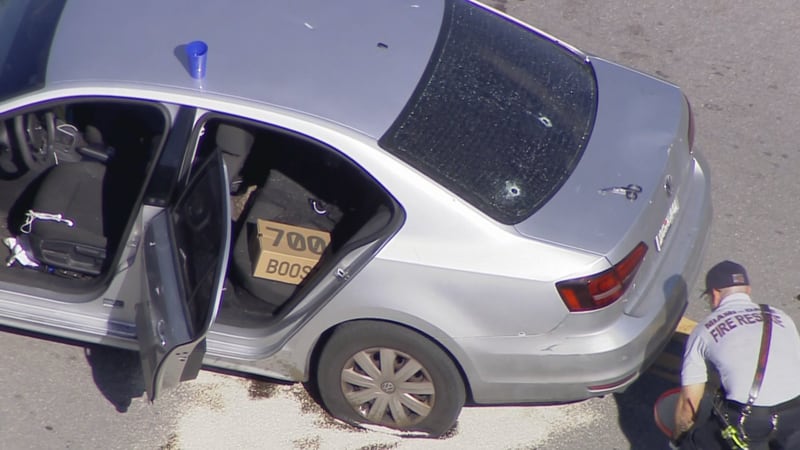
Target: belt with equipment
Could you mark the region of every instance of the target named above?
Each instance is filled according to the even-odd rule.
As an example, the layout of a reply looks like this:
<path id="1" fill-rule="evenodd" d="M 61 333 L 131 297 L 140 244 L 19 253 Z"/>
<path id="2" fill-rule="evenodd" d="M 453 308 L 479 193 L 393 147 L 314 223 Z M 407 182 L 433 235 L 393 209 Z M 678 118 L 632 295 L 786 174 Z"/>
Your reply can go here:
<path id="1" fill-rule="evenodd" d="M 800 395 L 790 400 L 771 406 L 759 406 L 755 405 L 749 407 L 753 413 L 770 414 L 778 414 L 794 408 L 800 408 Z M 740 411 L 745 409 L 747 405 L 733 400 L 727 399 L 724 403 L 729 408 L 733 410 Z"/>

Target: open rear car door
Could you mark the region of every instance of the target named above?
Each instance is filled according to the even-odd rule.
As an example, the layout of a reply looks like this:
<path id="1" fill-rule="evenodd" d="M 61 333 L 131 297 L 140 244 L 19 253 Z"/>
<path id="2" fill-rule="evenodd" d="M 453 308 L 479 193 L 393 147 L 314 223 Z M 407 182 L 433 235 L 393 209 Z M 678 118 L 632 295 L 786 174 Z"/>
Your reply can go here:
<path id="1" fill-rule="evenodd" d="M 196 168 L 185 190 L 174 204 L 157 214 L 147 226 L 141 250 L 144 264 L 142 272 L 144 297 L 137 307 L 137 329 L 145 386 L 151 401 L 157 397 L 162 389 L 174 386 L 182 381 L 197 378 L 205 351 L 205 337 L 218 311 L 228 257 L 231 228 L 229 205 L 229 186 L 226 172 L 220 153 L 215 152 Z"/>

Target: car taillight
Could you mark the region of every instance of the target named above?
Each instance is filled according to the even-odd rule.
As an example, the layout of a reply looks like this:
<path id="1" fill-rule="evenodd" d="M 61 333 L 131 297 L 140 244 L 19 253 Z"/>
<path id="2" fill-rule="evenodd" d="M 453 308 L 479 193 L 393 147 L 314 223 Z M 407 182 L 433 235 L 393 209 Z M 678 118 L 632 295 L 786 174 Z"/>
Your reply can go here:
<path id="1" fill-rule="evenodd" d="M 693 147 L 695 135 L 695 126 L 693 113 L 690 102 L 688 97 L 684 96 L 688 107 L 688 122 L 687 139 L 688 147 L 691 154 L 693 151 Z"/>
<path id="2" fill-rule="evenodd" d="M 610 269 L 594 275 L 558 282 L 556 286 L 559 293 L 568 309 L 572 312 L 581 312 L 599 309 L 611 304 L 623 296 L 630 285 L 644 258 L 648 248 L 644 242 L 640 242 L 624 259 Z"/>

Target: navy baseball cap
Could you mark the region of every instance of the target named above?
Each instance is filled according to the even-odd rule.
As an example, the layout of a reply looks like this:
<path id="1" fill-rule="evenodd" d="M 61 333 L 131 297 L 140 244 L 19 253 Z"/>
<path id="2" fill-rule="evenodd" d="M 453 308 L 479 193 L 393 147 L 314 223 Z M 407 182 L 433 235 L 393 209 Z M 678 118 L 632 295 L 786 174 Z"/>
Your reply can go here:
<path id="1" fill-rule="evenodd" d="M 745 268 L 741 265 L 732 261 L 726 260 L 715 265 L 707 272 L 706 279 L 706 287 L 705 294 L 711 293 L 712 290 L 717 290 L 733 286 L 740 286 L 749 285 L 749 280 Z"/>

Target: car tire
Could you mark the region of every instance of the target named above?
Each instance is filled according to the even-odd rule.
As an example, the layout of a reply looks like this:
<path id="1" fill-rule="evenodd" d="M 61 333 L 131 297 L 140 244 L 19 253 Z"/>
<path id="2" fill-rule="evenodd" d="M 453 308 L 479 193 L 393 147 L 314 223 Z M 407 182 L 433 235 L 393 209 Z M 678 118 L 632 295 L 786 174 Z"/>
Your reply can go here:
<path id="1" fill-rule="evenodd" d="M 331 415 L 352 424 L 372 424 L 404 431 L 424 432 L 432 436 L 440 436 L 452 428 L 465 402 L 465 389 L 461 375 L 450 357 L 436 344 L 422 335 L 404 327 L 384 322 L 360 321 L 341 325 L 334 331 L 322 350 L 317 368 L 317 388 L 323 404 Z M 382 367 L 391 361 L 393 367 Z"/>

